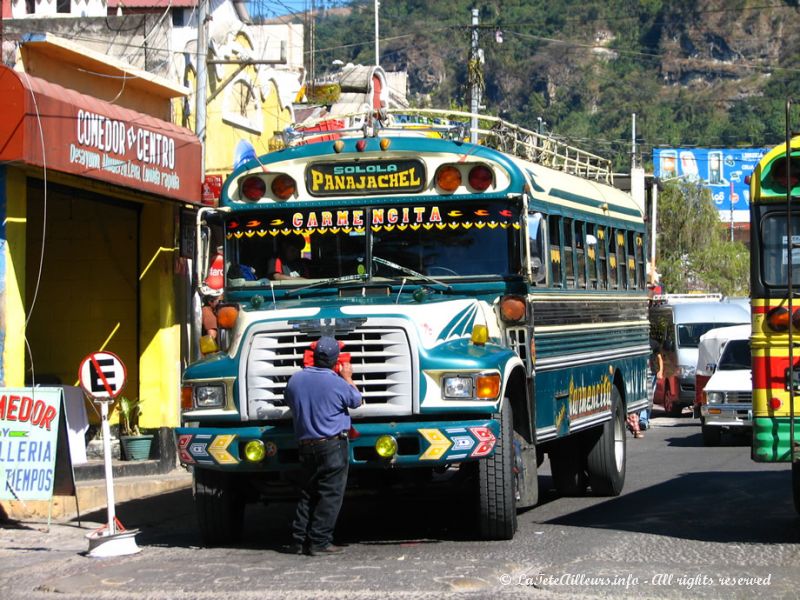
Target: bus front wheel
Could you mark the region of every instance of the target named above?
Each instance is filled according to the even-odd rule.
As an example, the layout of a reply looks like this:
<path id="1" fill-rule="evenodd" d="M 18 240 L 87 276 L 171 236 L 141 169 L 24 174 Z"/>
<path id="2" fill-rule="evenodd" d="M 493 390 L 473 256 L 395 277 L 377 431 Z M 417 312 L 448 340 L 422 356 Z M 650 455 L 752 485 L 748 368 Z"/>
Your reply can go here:
<path id="1" fill-rule="evenodd" d="M 514 442 L 513 417 L 510 403 L 506 397 L 503 402 L 501 412 L 501 431 L 493 455 L 478 462 L 478 522 L 480 535 L 483 539 L 498 540 L 511 540 L 517 528 L 515 479 L 514 474 Z"/>
<path id="2" fill-rule="evenodd" d="M 201 540 L 205 546 L 221 546 L 238 541 L 241 537 L 244 515 L 245 500 L 237 485 L 234 475 L 219 471 L 194 468 L 193 489 L 194 500 Z"/>

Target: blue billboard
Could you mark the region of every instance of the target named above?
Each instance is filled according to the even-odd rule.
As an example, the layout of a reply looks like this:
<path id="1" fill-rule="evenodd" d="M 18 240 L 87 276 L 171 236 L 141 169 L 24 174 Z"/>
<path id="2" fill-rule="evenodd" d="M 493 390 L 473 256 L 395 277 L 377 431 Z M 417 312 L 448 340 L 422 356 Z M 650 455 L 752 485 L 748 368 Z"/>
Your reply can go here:
<path id="1" fill-rule="evenodd" d="M 745 178 L 752 173 L 756 165 L 768 150 L 763 148 L 717 149 L 707 148 L 654 148 L 654 175 L 664 181 L 680 178 L 699 183 L 710 190 L 715 204 L 720 212 L 720 219 L 725 222 L 749 222 L 749 185 L 745 183 Z"/>

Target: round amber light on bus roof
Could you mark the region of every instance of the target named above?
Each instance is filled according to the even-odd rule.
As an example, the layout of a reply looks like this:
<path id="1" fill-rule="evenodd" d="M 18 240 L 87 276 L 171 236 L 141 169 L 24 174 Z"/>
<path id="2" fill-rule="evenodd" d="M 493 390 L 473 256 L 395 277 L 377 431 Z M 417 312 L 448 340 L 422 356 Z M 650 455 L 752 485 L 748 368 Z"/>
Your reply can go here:
<path id="1" fill-rule="evenodd" d="M 436 184 L 439 189 L 445 192 L 453 192 L 458 189 L 462 181 L 459 169 L 450 165 L 446 165 L 439 169 L 436 174 Z"/>
<path id="2" fill-rule="evenodd" d="M 479 165 L 474 167 L 470 170 L 468 179 L 470 187 L 477 191 L 482 192 L 489 188 L 493 181 L 493 175 L 491 170 L 487 167 L 483 165 Z"/>
<path id="3" fill-rule="evenodd" d="M 788 331 L 790 323 L 790 314 L 787 308 L 783 307 L 775 307 L 768 312 L 766 318 L 767 323 L 770 328 L 771 329 L 776 332 L 784 332 Z"/>
<path id="4" fill-rule="evenodd" d="M 500 311 L 502 319 L 507 322 L 518 322 L 524 319 L 526 314 L 526 307 L 525 302 L 522 298 L 514 296 L 506 296 L 500 300 Z"/>
<path id="5" fill-rule="evenodd" d="M 225 329 L 231 329 L 235 326 L 239 312 L 237 307 L 233 305 L 225 305 L 218 308 L 217 317 L 218 327 Z"/>
<path id="6" fill-rule="evenodd" d="M 272 182 L 271 186 L 272 192 L 279 200 L 286 200 L 296 193 L 296 184 L 293 178 L 284 174 L 280 174 Z"/>
<path id="7" fill-rule="evenodd" d="M 249 177 L 242 182 L 241 191 L 242 195 L 247 199 L 251 201 L 256 201 L 263 197 L 266 191 L 266 183 L 259 177 Z"/>

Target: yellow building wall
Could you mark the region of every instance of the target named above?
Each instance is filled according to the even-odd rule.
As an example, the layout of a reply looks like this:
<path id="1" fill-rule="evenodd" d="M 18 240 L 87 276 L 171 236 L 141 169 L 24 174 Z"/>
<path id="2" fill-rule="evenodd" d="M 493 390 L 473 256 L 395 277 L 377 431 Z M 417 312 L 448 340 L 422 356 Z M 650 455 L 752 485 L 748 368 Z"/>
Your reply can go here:
<path id="1" fill-rule="evenodd" d="M 31 75 L 109 102 L 159 118 L 168 122 L 172 120 L 170 99 L 162 95 L 154 94 L 152 88 L 146 85 L 138 85 L 133 75 L 128 82 L 120 74 L 111 77 L 99 76 L 92 70 L 93 63 L 89 62 L 82 68 L 71 67 L 65 69 L 64 60 L 81 62 L 80 56 L 70 55 L 61 59 L 37 50 L 35 45 L 23 44 L 21 51 L 23 55 L 25 72 Z"/>
<path id="2" fill-rule="evenodd" d="M 168 203 L 144 204 L 141 217 L 140 262 L 139 284 L 140 288 L 140 344 L 141 352 L 139 365 L 141 410 L 140 428 L 176 427 L 179 423 L 180 351 L 180 324 L 176 309 L 175 272 L 178 250 L 175 245 L 176 207 Z"/>
<path id="3" fill-rule="evenodd" d="M 0 310 L 0 330 L 5 334 L 2 359 L 2 379 L 0 385 L 8 387 L 19 387 L 24 385 L 25 351 L 24 333 L 25 329 L 25 281 L 27 200 L 25 174 L 16 169 L 8 168 L 5 172 L 5 186 L 6 210 L 5 219 L 6 243 L 4 247 L 5 279 L 3 283 L 4 297 L 4 310 Z"/>

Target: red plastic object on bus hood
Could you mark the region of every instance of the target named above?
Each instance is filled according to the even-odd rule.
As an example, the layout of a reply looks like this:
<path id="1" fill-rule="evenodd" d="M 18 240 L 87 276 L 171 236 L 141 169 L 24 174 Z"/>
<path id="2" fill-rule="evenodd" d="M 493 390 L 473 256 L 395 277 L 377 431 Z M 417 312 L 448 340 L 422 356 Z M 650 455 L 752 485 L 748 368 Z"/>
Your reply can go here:
<path id="1" fill-rule="evenodd" d="M 346 352 L 341 352 L 341 350 L 345 345 L 343 341 L 338 341 L 340 352 L 337 362 L 334 366 L 334 371 L 339 373 L 342 363 L 347 363 L 351 362 L 351 354 Z M 317 343 L 316 341 L 311 343 L 309 348 L 304 351 L 303 367 L 307 367 L 314 366 L 314 353 Z"/>

